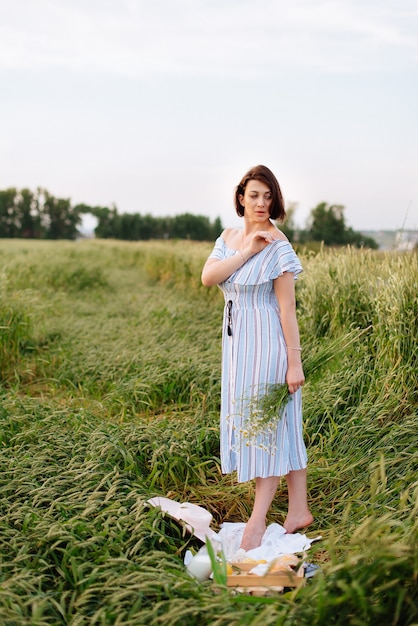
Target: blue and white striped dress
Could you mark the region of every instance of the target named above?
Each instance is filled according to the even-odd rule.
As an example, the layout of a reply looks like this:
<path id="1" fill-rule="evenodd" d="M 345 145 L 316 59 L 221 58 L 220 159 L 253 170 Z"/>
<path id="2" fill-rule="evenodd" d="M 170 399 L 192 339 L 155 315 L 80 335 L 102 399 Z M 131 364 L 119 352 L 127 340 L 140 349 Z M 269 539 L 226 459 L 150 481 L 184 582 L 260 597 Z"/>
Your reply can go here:
<path id="1" fill-rule="evenodd" d="M 225 296 L 222 348 L 222 380 L 220 433 L 222 473 L 230 473 L 236 470 L 238 481 L 243 482 L 258 477 L 283 476 L 292 470 L 304 469 L 307 465 L 307 456 L 302 434 L 302 420 L 301 389 L 291 396 L 281 416 L 270 430 L 254 438 L 246 438 L 246 420 L 250 419 L 255 403 L 271 384 L 284 383 L 287 369 L 287 354 L 280 319 L 280 311 L 273 284 L 274 279 L 286 272 L 292 272 L 295 276 L 303 270 L 300 262 L 289 242 L 276 239 L 259 253 L 252 257 L 240 268 L 219 286 Z M 210 256 L 221 260 L 235 255 L 237 251 L 228 247 L 223 238 L 219 237 Z"/>

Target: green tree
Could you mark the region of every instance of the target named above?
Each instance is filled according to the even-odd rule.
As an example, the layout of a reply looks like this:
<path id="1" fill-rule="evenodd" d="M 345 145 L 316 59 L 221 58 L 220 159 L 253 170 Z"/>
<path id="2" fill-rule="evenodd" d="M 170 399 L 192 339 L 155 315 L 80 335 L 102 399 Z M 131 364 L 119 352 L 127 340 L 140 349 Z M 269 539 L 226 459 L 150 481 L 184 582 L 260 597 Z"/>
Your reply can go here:
<path id="1" fill-rule="evenodd" d="M 164 236 L 161 225 L 161 220 L 158 220 L 150 214 L 145 214 L 147 215 L 142 216 L 140 226 L 140 239 L 147 240 L 158 237 L 159 238 L 163 238 Z"/>
<path id="2" fill-rule="evenodd" d="M 325 201 L 316 206 L 311 212 L 307 230 L 301 233 L 300 241 L 319 241 L 330 246 L 353 245 L 357 247 L 363 247 L 378 248 L 377 244 L 371 237 L 366 237 L 355 231 L 351 228 L 347 228 L 345 221 L 344 212 L 345 207 L 342 205 L 328 205 Z"/>
<path id="3" fill-rule="evenodd" d="M 19 236 L 19 226 L 16 222 L 16 213 L 15 200 L 17 192 L 16 188 L 10 188 L 0 191 L 0 237 L 5 238 L 11 238 Z"/>
<path id="4" fill-rule="evenodd" d="M 222 222 L 220 217 L 215 218 L 215 219 L 213 223 L 212 230 L 212 235 L 211 239 L 215 239 L 220 236 L 223 230 L 223 227 Z"/>
<path id="5" fill-rule="evenodd" d="M 327 245 L 342 245 L 346 243 L 345 237 L 346 225 L 345 227 L 344 208 L 342 205 L 329 205 L 324 201 L 311 211 L 310 220 L 310 227 L 308 231 L 310 239 L 314 241 L 322 241 Z"/>
<path id="6" fill-rule="evenodd" d="M 362 233 L 354 231 L 352 228 L 348 228 L 346 232 L 347 244 L 355 246 L 359 248 L 363 248 L 378 249 L 379 247 L 378 243 L 371 237 L 362 234 Z"/>
<path id="7" fill-rule="evenodd" d="M 123 213 L 119 218 L 119 238 L 125 240 L 135 241 L 140 239 L 141 229 L 141 217 L 139 214 L 135 214 Z"/>
<path id="8" fill-rule="evenodd" d="M 45 190 L 40 190 L 42 201 L 41 207 L 42 215 L 42 222 L 45 229 L 45 237 L 48 239 L 75 239 L 78 234 L 77 226 L 81 225 L 81 213 L 71 206 L 70 199 L 64 199 L 56 198 Z"/>
<path id="9" fill-rule="evenodd" d="M 83 205 L 82 213 L 90 213 L 98 219 L 98 223 L 94 231 L 96 236 L 100 238 L 118 238 L 117 231 L 119 230 L 117 222 L 119 217 L 117 207 L 113 204 L 111 208 L 98 206 L 94 207 L 88 207 Z"/>
<path id="10" fill-rule="evenodd" d="M 20 237 L 25 238 L 40 238 L 43 234 L 41 225 L 41 221 L 39 209 L 38 195 L 30 190 L 25 188 L 18 193 L 16 199 L 16 206 L 18 213 L 17 215 L 19 222 Z"/>
<path id="11" fill-rule="evenodd" d="M 188 213 L 178 215 L 173 218 L 172 231 L 171 236 L 175 238 L 185 239 L 189 239 L 197 241 L 201 241 L 208 240 L 211 236 L 212 230 L 209 218 L 203 216 L 199 216 Z"/>

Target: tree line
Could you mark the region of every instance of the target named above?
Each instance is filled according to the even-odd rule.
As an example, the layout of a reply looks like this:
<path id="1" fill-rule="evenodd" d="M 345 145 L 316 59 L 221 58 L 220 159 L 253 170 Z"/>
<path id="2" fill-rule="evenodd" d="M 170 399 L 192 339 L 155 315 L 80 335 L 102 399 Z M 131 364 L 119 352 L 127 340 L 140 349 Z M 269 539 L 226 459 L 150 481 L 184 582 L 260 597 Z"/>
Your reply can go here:
<path id="1" fill-rule="evenodd" d="M 143 215 L 136 213 L 119 213 L 116 207 L 91 206 L 84 204 L 72 205 L 71 200 L 53 197 L 47 190 L 40 188 L 36 190 L 10 188 L 5 190 L 0 190 L 0 238 L 67 239 L 73 240 L 79 237 L 83 214 L 90 214 L 97 218 L 98 222 L 94 232 L 96 237 L 128 240 L 169 239 L 175 238 L 202 241 L 211 241 L 219 235 L 223 227 L 219 217 L 212 222 L 208 217 L 186 213 L 179 215 L 163 217 L 155 217 L 149 214 Z"/>
<path id="2" fill-rule="evenodd" d="M 308 218 L 306 228 L 300 230 L 295 224 L 294 219 L 296 208 L 295 203 L 286 209 L 287 215 L 285 221 L 280 227 L 290 240 L 302 244 L 307 244 L 311 242 L 322 242 L 326 245 L 331 246 L 339 246 L 350 245 L 359 248 L 366 247 L 364 248 L 378 249 L 378 244 L 372 237 L 366 236 L 346 225 L 344 213 L 345 207 L 342 205 L 330 205 L 326 202 L 322 202 L 312 209 Z"/>
<path id="3" fill-rule="evenodd" d="M 134 241 L 154 239 L 189 239 L 197 241 L 213 241 L 224 230 L 219 217 L 212 221 L 207 217 L 186 213 L 174 216 L 156 217 L 149 214 L 129 213 L 119 213 L 116 206 L 106 207 L 78 204 L 73 206 L 70 199 L 57 198 L 41 187 L 36 190 L 10 188 L 5 190 L 0 190 L 0 238 L 77 239 L 80 235 L 83 214 L 90 214 L 97 218 L 97 225 L 93 231 L 97 238 L 110 238 Z M 291 241 L 303 244 L 311 242 L 322 242 L 326 245 L 333 246 L 349 245 L 377 249 L 378 245 L 373 239 L 355 231 L 346 225 L 343 205 L 331 205 L 323 201 L 311 210 L 306 228 L 300 230 L 295 223 L 296 204 L 290 205 L 287 209 L 287 217 L 283 224 L 278 225 Z"/>
<path id="4" fill-rule="evenodd" d="M 98 223 L 94 231 L 96 238 L 113 238 L 132 241 L 156 239 L 188 239 L 196 241 L 211 241 L 217 237 L 223 228 L 219 217 L 212 222 L 208 217 L 186 213 L 172 216 L 156 217 L 150 214 L 128 213 L 118 213 L 117 208 L 97 207 L 89 207 L 85 205 L 78 205 L 83 213 L 89 213 L 97 217 Z"/>
<path id="5" fill-rule="evenodd" d="M 34 192 L 28 189 L 17 190 L 15 187 L 0 191 L 0 238 L 13 238 L 74 239 L 78 234 L 77 228 L 81 223 L 81 215 L 68 199 L 55 198 L 47 190 L 39 188 Z"/>

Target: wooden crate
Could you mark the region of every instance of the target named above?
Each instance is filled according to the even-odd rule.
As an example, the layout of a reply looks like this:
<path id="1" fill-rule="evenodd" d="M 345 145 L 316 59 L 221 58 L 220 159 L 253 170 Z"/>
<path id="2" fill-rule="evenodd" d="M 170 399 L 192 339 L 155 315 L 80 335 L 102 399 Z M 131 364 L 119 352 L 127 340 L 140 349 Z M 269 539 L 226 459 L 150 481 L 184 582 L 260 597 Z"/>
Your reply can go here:
<path id="1" fill-rule="evenodd" d="M 233 573 L 227 576 L 227 586 L 238 590 L 260 595 L 264 595 L 269 591 L 281 592 L 285 588 L 293 588 L 301 586 L 305 584 L 304 569 L 302 565 L 295 571 L 283 571 L 268 573 L 263 576 L 248 573 L 255 565 L 255 563 L 242 563 L 232 563 Z"/>

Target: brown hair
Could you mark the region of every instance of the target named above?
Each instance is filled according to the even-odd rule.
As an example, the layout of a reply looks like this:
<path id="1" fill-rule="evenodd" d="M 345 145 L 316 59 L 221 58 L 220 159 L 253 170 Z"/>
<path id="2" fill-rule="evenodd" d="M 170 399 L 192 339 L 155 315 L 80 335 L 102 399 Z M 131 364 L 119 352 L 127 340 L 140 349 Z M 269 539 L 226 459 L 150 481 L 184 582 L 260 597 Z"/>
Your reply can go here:
<path id="1" fill-rule="evenodd" d="M 286 215 L 283 197 L 281 191 L 279 184 L 275 176 L 270 169 L 263 165 L 259 165 L 252 168 L 245 174 L 236 188 L 234 197 L 236 212 L 241 218 L 244 214 L 244 209 L 239 200 L 239 196 L 244 194 L 247 183 L 251 180 L 257 180 L 266 184 L 270 190 L 272 197 L 272 203 L 270 209 L 270 218 L 277 220 L 283 220 Z"/>

